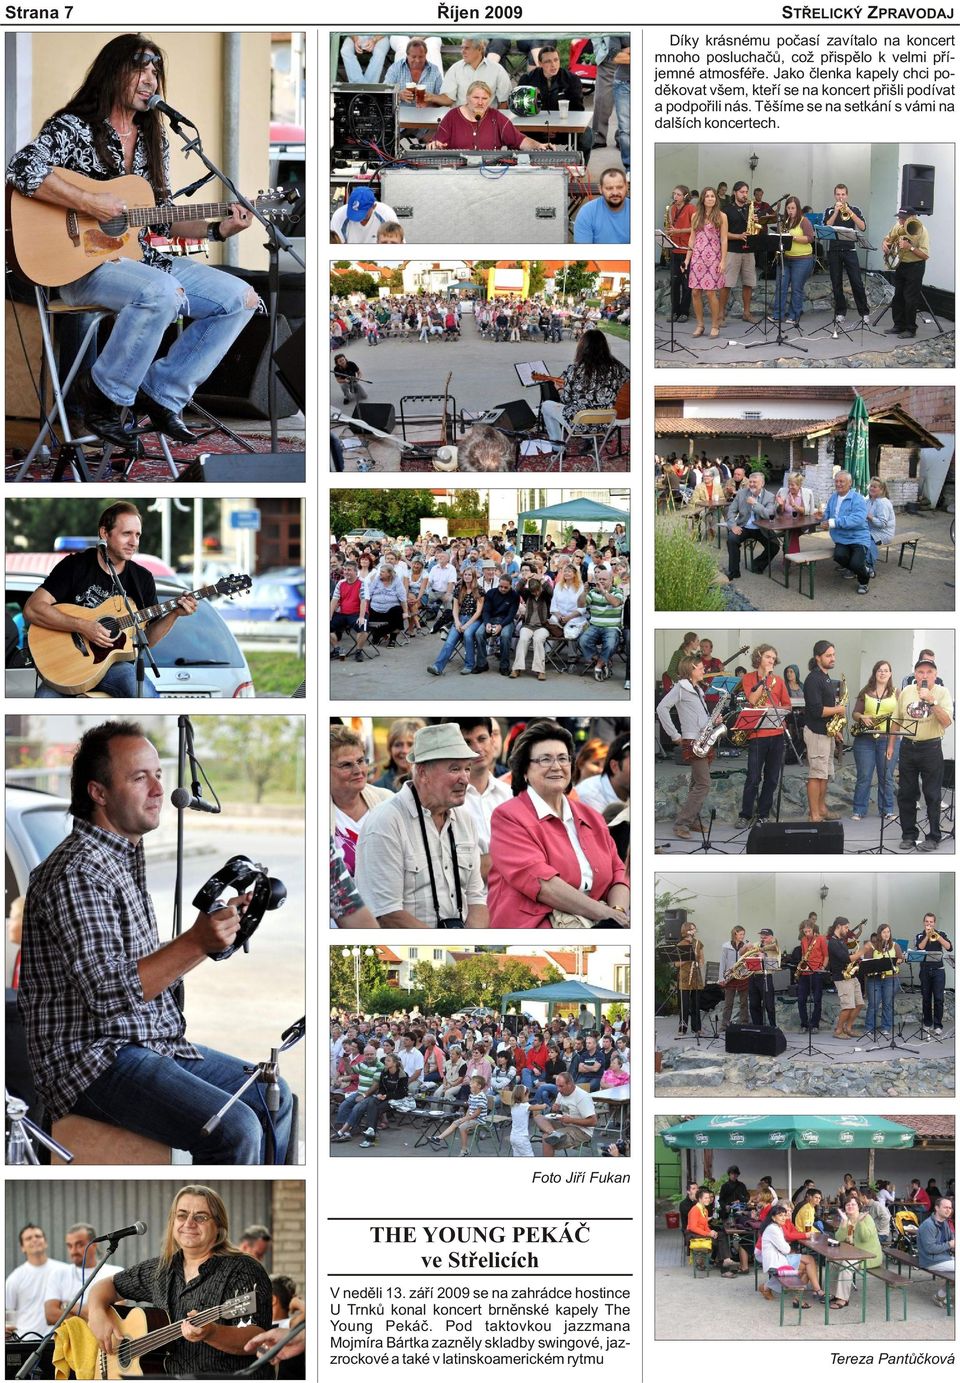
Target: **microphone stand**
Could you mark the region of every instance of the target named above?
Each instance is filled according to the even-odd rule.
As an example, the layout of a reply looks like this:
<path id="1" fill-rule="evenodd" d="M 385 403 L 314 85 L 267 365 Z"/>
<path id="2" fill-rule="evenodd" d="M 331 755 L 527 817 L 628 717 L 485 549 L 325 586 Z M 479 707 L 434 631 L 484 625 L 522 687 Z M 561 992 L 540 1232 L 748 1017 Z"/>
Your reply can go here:
<path id="1" fill-rule="evenodd" d="M 120 582 L 119 576 L 105 544 L 98 549 L 110 573 L 115 592 L 124 605 L 131 622 L 133 640 L 136 651 L 136 694 L 138 699 L 142 699 L 144 691 L 143 685 L 145 675 L 144 654 L 148 660 L 155 675 L 159 681 L 159 669 L 153 657 L 146 635 L 146 628 L 140 625 L 127 593 Z"/>
<path id="2" fill-rule="evenodd" d="M 654 350 L 666 349 L 668 353 L 673 354 L 681 351 L 690 355 L 696 361 L 697 353 L 681 342 L 676 341 L 675 334 L 675 321 L 671 302 L 669 343 L 664 336 L 655 341 Z M 671 258 L 670 270 L 672 283 L 672 257 L 675 252 L 683 248 L 665 231 L 658 229 L 655 233 L 655 239 L 659 240 L 661 249 L 666 249 Z M 681 268 L 681 275 L 685 272 Z"/>
<path id="3" fill-rule="evenodd" d="M 282 1032 L 280 1048 L 271 1048 L 269 1060 L 252 1066 L 244 1066 L 244 1071 L 249 1072 L 248 1077 L 239 1088 L 204 1125 L 201 1131 L 203 1135 L 210 1136 L 218 1128 L 226 1114 L 251 1086 L 257 1083 L 266 1086 L 264 1099 L 268 1115 L 265 1128 L 266 1156 L 264 1165 L 276 1165 L 276 1144 L 273 1117 L 279 1110 L 279 1054 L 289 1049 L 301 1040 L 305 1033 L 306 1020 L 305 1016 Z"/>
<path id="4" fill-rule="evenodd" d="M 236 203 L 244 207 L 264 228 L 268 237 L 265 246 L 269 256 L 268 281 L 268 305 L 270 366 L 268 376 L 268 407 L 270 426 L 271 451 L 276 452 L 278 444 L 277 403 L 277 369 L 274 356 L 277 346 L 277 335 L 279 288 L 279 256 L 282 249 L 304 270 L 305 264 L 288 237 L 239 191 L 227 174 L 212 161 L 203 149 L 199 132 L 193 127 L 194 137 L 189 139 L 182 127 L 181 118 L 167 114 L 170 127 L 182 141 L 185 157 L 196 154 L 211 176 L 219 179 Z"/>
<path id="5" fill-rule="evenodd" d="M 77 1302 L 87 1291 L 90 1285 L 115 1252 L 121 1236 L 110 1236 L 106 1255 L 80 1286 L 72 1299 L 63 1310 L 58 1320 L 41 1339 L 37 1347 L 14 1376 L 15 1380 L 25 1378 L 30 1375 L 48 1341 L 52 1340 L 56 1331 L 70 1315 Z"/>
<path id="6" fill-rule="evenodd" d="M 302 1333 L 306 1327 L 306 1318 L 304 1317 L 295 1325 L 290 1327 L 286 1337 L 255 1358 L 249 1366 L 233 1375 L 234 1378 L 243 1378 L 254 1377 L 257 1371 L 265 1364 L 269 1364 L 291 1341 Z"/>

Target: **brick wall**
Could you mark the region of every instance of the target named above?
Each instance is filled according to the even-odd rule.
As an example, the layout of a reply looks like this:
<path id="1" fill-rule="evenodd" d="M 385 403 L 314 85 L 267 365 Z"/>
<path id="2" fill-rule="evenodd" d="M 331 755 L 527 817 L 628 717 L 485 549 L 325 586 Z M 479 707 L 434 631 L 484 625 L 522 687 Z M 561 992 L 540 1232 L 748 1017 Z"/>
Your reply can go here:
<path id="1" fill-rule="evenodd" d="M 953 388 L 941 385 L 931 385 L 904 387 L 882 386 L 865 386 L 860 390 L 870 408 L 898 405 L 902 407 L 923 426 L 933 432 L 953 432 L 955 428 L 955 408 Z"/>
<path id="2" fill-rule="evenodd" d="M 306 1289 L 306 1226 L 305 1183 L 299 1180 L 279 1180 L 273 1183 L 271 1271 L 273 1275 L 282 1274 L 290 1276 L 302 1291 Z"/>

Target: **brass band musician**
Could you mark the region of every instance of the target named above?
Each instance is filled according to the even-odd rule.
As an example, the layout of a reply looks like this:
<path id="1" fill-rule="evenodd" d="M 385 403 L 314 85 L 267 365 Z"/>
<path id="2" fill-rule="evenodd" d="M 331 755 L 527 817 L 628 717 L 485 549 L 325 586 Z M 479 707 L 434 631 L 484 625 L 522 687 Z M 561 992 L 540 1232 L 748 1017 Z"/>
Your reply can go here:
<path id="1" fill-rule="evenodd" d="M 657 705 L 657 717 L 672 743 L 683 748 L 684 759 L 690 766 L 690 789 L 687 797 L 675 816 L 673 831 L 677 838 L 690 839 L 692 830 L 702 831 L 699 815 L 710 789 L 710 763 L 716 753 L 712 747 L 702 758 L 692 753 L 692 747 L 701 731 L 705 730 L 711 719 L 701 686 L 704 679 L 703 661 L 699 654 L 681 658 L 678 667 L 679 679 Z M 669 714 L 676 707 L 680 725 L 679 734 Z"/>
<path id="2" fill-rule="evenodd" d="M 908 727 L 910 732 L 902 735 L 897 799 L 901 828 L 901 851 L 916 849 L 925 853 L 937 850 L 941 841 L 941 805 L 944 765 L 942 742 L 945 731 L 953 723 L 953 699 L 947 688 L 937 682 L 937 666 L 932 655 L 923 653 L 916 663 L 914 681 L 900 692 L 891 727 Z M 921 790 L 928 814 L 927 836 L 921 840 L 917 828 L 918 800 Z M 891 733 L 887 743 L 887 761 L 892 761 L 897 736 Z"/>
<path id="3" fill-rule="evenodd" d="M 921 964 L 920 971 L 922 1002 L 922 1017 L 921 1040 L 925 1041 L 942 1036 L 942 1029 L 945 985 L 945 974 L 943 956 L 953 952 L 952 942 L 938 925 L 936 914 L 929 912 L 924 914 L 921 931 L 914 938 L 914 948 L 922 951 L 928 956 L 940 959 L 926 960 Z"/>
<path id="4" fill-rule="evenodd" d="M 784 759 L 784 738 L 783 719 L 793 708 L 783 680 L 772 671 L 780 659 L 776 648 L 769 644 L 760 644 L 753 651 L 751 657 L 752 670 L 741 678 L 741 689 L 752 710 L 742 712 L 735 723 L 734 732 L 745 731 L 749 734 L 747 772 L 738 822 L 739 826 L 748 826 L 755 818 L 758 825 L 765 822 L 771 813 Z M 777 708 L 776 716 L 768 718 L 766 709 L 769 705 Z"/>
<path id="5" fill-rule="evenodd" d="M 847 305 L 843 287 L 843 272 L 846 271 L 859 316 L 865 325 L 869 325 L 869 308 L 859 263 L 855 238 L 842 238 L 835 236 L 828 241 L 828 264 L 833 294 L 834 313 L 837 320 L 842 321 L 846 314 Z M 866 227 L 865 217 L 859 207 L 849 202 L 846 184 L 837 184 L 834 190 L 834 204 L 824 210 L 823 224 L 836 230 L 863 232 Z"/>
<path id="6" fill-rule="evenodd" d="M 887 332 L 907 340 L 916 336 L 918 311 L 921 304 L 921 294 L 926 262 L 930 254 L 929 234 L 913 207 L 899 207 L 897 218 L 881 245 L 885 258 L 889 259 L 895 251 L 898 256 L 894 276 L 894 297 L 891 304 L 892 325 Z"/>
<path id="7" fill-rule="evenodd" d="M 698 937 L 695 923 L 688 921 L 681 925 L 678 947 L 679 959 L 674 962 L 678 972 L 678 982 L 680 1017 L 679 1033 L 684 1036 L 689 1028 L 695 1034 L 701 1031 L 700 993 L 704 987 L 704 947 Z"/>
<path id="8" fill-rule="evenodd" d="M 872 960 L 887 960 L 890 964 L 890 975 L 867 977 L 867 1011 L 865 1017 L 865 1030 L 884 1039 L 890 1038 L 893 1025 L 894 1007 L 894 992 L 897 972 L 904 959 L 904 954 L 897 942 L 893 939 L 890 924 L 883 924 L 864 949 L 864 958 Z M 879 1035 L 877 1026 L 879 1017 Z"/>
<path id="9" fill-rule="evenodd" d="M 739 1008 L 738 1022 L 742 1025 L 748 1022 L 748 998 L 749 976 L 745 969 L 738 969 L 731 979 L 731 973 L 747 946 L 745 929 L 738 925 L 731 930 L 729 942 L 723 944 L 720 954 L 718 982 L 725 991 L 724 1004 L 720 1028 L 721 1034 L 725 1032 L 731 1021 L 734 1003 L 738 1000 Z"/>
<path id="10" fill-rule="evenodd" d="M 820 1023 L 823 986 L 828 960 L 828 947 L 826 939 L 820 934 L 814 914 L 803 920 L 799 930 L 799 957 L 795 973 L 798 1001 L 798 1013 L 802 1031 L 819 1031 Z M 808 1016 L 808 1001 L 812 996 L 812 1013 Z"/>
<path id="11" fill-rule="evenodd" d="M 852 949 L 849 941 L 850 923 L 846 917 L 838 916 L 827 931 L 828 961 L 830 976 L 834 980 L 839 1002 L 839 1010 L 833 1035 L 838 1038 L 851 1039 L 855 1036 L 852 1027 L 863 1005 L 863 996 L 860 984 L 855 974 L 855 966 L 863 954 L 860 948 Z"/>
<path id="12" fill-rule="evenodd" d="M 772 929 L 768 927 L 760 928 L 759 939 L 761 969 L 750 973 L 748 995 L 751 1025 L 776 1026 L 775 995 L 772 979 L 772 973 L 780 968 L 780 948 Z"/>

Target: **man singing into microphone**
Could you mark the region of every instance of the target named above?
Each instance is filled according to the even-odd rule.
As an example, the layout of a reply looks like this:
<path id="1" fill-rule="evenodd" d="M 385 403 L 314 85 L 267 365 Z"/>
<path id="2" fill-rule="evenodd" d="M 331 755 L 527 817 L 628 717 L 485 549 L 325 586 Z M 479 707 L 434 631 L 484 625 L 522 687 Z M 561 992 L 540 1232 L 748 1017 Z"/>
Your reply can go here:
<path id="1" fill-rule="evenodd" d="M 267 1113 L 258 1083 L 250 1086 L 209 1136 L 202 1129 L 246 1080 L 252 1065 L 232 1056 L 188 1042 L 175 988 L 181 977 L 234 942 L 250 895 L 240 895 L 210 914 L 201 913 L 181 935 L 161 946 L 146 880 L 143 836 L 158 828 L 164 793 L 159 755 L 136 721 L 109 721 L 86 730 L 74 756 L 71 780 L 72 831 L 32 873 L 24 907 L 18 1006 L 25 1029 L 30 1067 L 43 1104 L 54 1119 L 73 1114 L 111 1124 L 190 1152 L 197 1163 L 254 1165 L 264 1162 Z M 292 1096 L 285 1082 L 279 1081 L 279 1110 L 272 1115 L 278 1163 L 284 1162 L 292 1124 Z"/>
<path id="2" fill-rule="evenodd" d="M 66 303 L 97 305 L 117 313 L 110 337 L 92 368 L 77 378 L 77 394 L 86 428 L 105 440 L 127 446 L 136 421 L 133 412 L 147 413 L 155 429 L 181 443 L 195 440 L 181 414 L 198 387 L 212 372 L 261 302 L 253 289 L 238 278 L 185 256 L 177 259 L 147 244 L 148 231 L 169 236 L 172 227 L 159 224 L 140 230 L 142 261 L 120 258 L 107 261 L 59 291 Z M 46 121 L 36 139 L 19 150 L 7 165 L 6 180 L 25 196 L 90 215 L 101 223 L 125 213 L 124 201 L 111 190 L 109 180 L 125 174 L 138 174 L 150 184 L 157 204 L 170 199 L 169 149 L 159 110 L 148 108 L 151 97 L 165 94 L 165 63 L 160 47 L 139 33 L 126 33 L 111 40 L 100 50 L 75 95 Z M 222 220 L 178 222 L 178 236 L 223 241 L 248 227 L 251 217 L 235 202 Z M 183 314 L 192 320 L 161 360 L 154 360 L 166 329 Z M 79 189 L 60 176 L 58 169 L 66 169 L 103 182 L 103 190 L 95 193 Z M 133 411 L 124 421 L 120 416 L 125 406 Z"/>
<path id="3" fill-rule="evenodd" d="M 67 555 L 51 571 L 23 606 L 26 623 L 69 634 L 80 633 L 94 645 L 109 649 L 114 637 L 98 622 L 71 615 L 56 608 L 60 603 L 94 610 L 116 592 L 108 561 L 112 564 L 134 610 L 145 610 L 157 603 L 156 583 L 150 571 L 132 560 L 139 548 L 142 526 L 141 514 L 135 504 L 123 501 L 110 505 L 98 519 L 99 546 Z M 137 694 L 135 662 L 116 662 L 98 683 L 98 689 L 112 697 L 133 697 Z M 198 601 L 190 594 L 183 595 L 172 612 L 146 626 L 146 640 L 152 648 L 170 631 L 177 618 L 194 614 Z M 148 667 L 143 684 L 144 698 L 160 697 Z M 62 694 L 43 682 L 35 695 L 40 698 L 60 698 Z"/>
<path id="4" fill-rule="evenodd" d="M 219 1194 L 206 1185 L 185 1185 L 173 1198 L 159 1254 L 120 1271 L 110 1280 L 97 1280 L 89 1290 L 87 1319 L 101 1349 L 114 1356 L 123 1341 L 111 1305 L 125 1299 L 149 1303 L 165 1311 L 172 1323 L 182 1322 L 180 1334 L 172 1341 L 163 1368 L 170 1377 L 184 1378 L 233 1375 L 248 1361 L 242 1358 L 245 1344 L 271 1325 L 271 1280 L 262 1265 L 230 1241 L 226 1206 Z M 244 1324 L 211 1320 L 194 1326 L 188 1318 L 193 1312 L 206 1313 L 250 1292 L 255 1294 L 255 1307 L 244 1315 Z M 258 1378 L 275 1378 L 273 1365 L 264 1365 L 251 1376 Z"/>
<path id="5" fill-rule="evenodd" d="M 932 656 L 922 652 L 916 664 L 914 681 L 899 693 L 897 707 L 892 723 L 901 733 L 901 747 L 899 763 L 899 785 L 897 797 L 901 829 L 901 850 L 937 851 L 941 840 L 941 803 L 944 767 L 942 742 L 945 731 L 952 724 L 953 700 L 947 688 L 937 680 L 937 666 Z M 928 820 L 926 838 L 920 839 L 917 827 L 918 801 L 921 791 L 927 808 Z M 896 738 L 892 733 L 887 742 L 887 760 L 892 760 Z"/>

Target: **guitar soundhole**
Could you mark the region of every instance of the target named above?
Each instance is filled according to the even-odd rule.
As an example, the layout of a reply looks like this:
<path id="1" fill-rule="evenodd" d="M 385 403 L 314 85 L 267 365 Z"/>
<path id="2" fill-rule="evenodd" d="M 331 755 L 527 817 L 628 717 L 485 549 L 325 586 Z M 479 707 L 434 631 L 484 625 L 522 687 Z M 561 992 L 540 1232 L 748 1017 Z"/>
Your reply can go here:
<path id="1" fill-rule="evenodd" d="M 99 222 L 101 230 L 107 235 L 111 237 L 119 237 L 125 234 L 128 228 L 128 223 L 126 215 L 122 214 L 113 217 L 108 220 Z"/>
<path id="2" fill-rule="evenodd" d="M 129 1368 L 133 1361 L 133 1358 L 129 1342 L 124 1341 L 120 1346 L 117 1352 L 117 1357 L 121 1368 L 125 1369 Z"/>
<path id="3" fill-rule="evenodd" d="M 116 639 L 120 633 L 117 620 L 111 617 L 106 617 L 97 622 L 105 629 L 112 639 Z"/>

